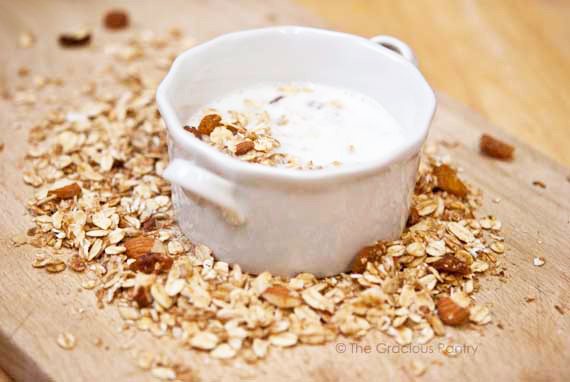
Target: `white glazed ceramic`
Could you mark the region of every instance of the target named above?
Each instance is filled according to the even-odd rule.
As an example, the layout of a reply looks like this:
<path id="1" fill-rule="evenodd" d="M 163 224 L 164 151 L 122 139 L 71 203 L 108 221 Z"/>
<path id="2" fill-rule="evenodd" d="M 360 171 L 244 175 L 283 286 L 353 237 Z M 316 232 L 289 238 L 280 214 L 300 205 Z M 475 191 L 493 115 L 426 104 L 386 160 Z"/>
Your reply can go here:
<path id="1" fill-rule="evenodd" d="M 290 275 L 300 272 L 328 275 L 346 271 L 358 250 L 380 239 L 395 239 L 400 235 L 407 218 L 419 160 L 420 149 L 426 137 L 436 104 L 434 93 L 416 67 L 412 51 L 402 41 L 386 36 L 379 36 L 370 40 L 353 35 L 311 28 L 286 26 L 258 29 L 227 34 L 188 50 L 178 57 L 157 91 L 158 106 L 168 128 L 170 163 L 163 176 L 173 183 L 173 201 L 180 226 L 189 239 L 209 246 L 220 260 L 239 264 L 244 270 L 255 273 L 266 271 L 282 275 Z M 183 130 L 183 123 L 204 104 L 229 92 L 258 83 L 308 81 L 346 88 L 372 97 L 381 103 L 400 124 L 408 138 L 405 146 L 394 147 L 369 163 L 310 171 L 276 168 L 243 162 L 220 152 Z"/>

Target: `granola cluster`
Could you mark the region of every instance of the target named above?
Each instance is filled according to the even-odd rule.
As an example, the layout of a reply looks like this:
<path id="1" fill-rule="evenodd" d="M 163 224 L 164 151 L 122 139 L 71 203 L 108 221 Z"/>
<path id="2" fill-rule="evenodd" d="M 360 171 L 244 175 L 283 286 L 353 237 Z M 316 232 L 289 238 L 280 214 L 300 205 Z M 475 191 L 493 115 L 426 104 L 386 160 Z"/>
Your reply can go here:
<path id="1" fill-rule="evenodd" d="M 24 182 L 38 189 L 27 204 L 34 223 L 26 238 L 15 240 L 17 244 L 30 244 L 38 249 L 33 266 L 56 274 L 67 269 L 82 274 L 82 288 L 94 290 L 100 305 L 111 304 L 116 306 L 127 327 L 150 332 L 158 337 L 174 337 L 183 346 L 207 352 L 214 358 L 227 359 L 239 356 L 252 362 L 262 359 L 271 351 L 300 344 L 324 345 L 340 336 L 361 337 L 372 329 L 382 331 L 400 344 L 425 343 L 445 334 L 447 325 L 485 325 L 492 320 L 490 308 L 475 301 L 482 274 L 503 274 L 502 255 L 505 250 L 500 221 L 491 216 L 477 217 L 476 212 L 481 202 L 481 193 L 463 182 L 452 167 L 431 153 L 422 157 L 408 225 L 398 241 L 381 241 L 357 253 L 351 272 L 320 279 L 309 273 L 302 273 L 292 278 L 277 277 L 268 272 L 255 275 L 243 272 L 239 265 L 219 261 L 207 246 L 189 241 L 182 236 L 174 220 L 169 184 L 160 176 L 168 161 L 166 132 L 154 102 L 154 87 L 168 66 L 160 65 L 158 71 L 143 70 L 136 63 L 155 64 L 151 52 L 160 46 L 181 49 L 182 39 L 142 40 L 133 37 L 124 47 L 109 50 L 115 59 L 129 63 L 125 73 L 115 73 L 111 87 L 100 87 L 96 79 L 84 93 L 86 99 L 81 110 L 69 110 L 63 101 L 31 131 Z M 227 124 L 213 115 L 203 119 L 195 134 L 206 135 L 213 145 L 223 142 L 225 149 L 242 158 L 257 155 L 269 161 L 265 149 L 276 143 L 262 134 L 241 131 L 239 124 Z M 176 378 L 176 371 L 157 354 L 147 350 L 138 355 L 138 365 L 159 377 Z M 63 348 L 72 348 L 76 338 L 65 336 L 57 340 Z M 228 143 L 241 134 L 242 142 Z"/>
<path id="2" fill-rule="evenodd" d="M 304 161 L 294 155 L 288 153 L 280 152 L 281 143 L 272 134 L 272 128 L 286 125 L 290 122 L 286 115 L 282 115 L 278 118 L 272 119 L 265 108 L 280 101 L 285 98 L 300 93 L 313 93 L 313 88 L 296 84 L 283 84 L 277 87 L 279 95 L 271 100 L 264 102 L 256 101 L 249 99 L 244 99 L 244 105 L 253 107 L 254 111 L 248 111 L 224 110 L 224 114 L 219 110 L 207 108 L 200 113 L 204 115 L 197 126 L 183 126 L 186 131 L 222 152 L 235 158 L 251 163 L 255 163 L 269 166 L 305 170 L 321 169 L 327 166 L 317 165 L 310 160 Z M 338 101 L 330 101 L 337 110 L 343 107 Z M 339 167 L 342 163 L 335 160 L 330 165 Z M 317 111 L 318 103 L 313 100 L 315 111 Z M 354 147 L 350 145 L 347 150 L 353 151 Z"/>

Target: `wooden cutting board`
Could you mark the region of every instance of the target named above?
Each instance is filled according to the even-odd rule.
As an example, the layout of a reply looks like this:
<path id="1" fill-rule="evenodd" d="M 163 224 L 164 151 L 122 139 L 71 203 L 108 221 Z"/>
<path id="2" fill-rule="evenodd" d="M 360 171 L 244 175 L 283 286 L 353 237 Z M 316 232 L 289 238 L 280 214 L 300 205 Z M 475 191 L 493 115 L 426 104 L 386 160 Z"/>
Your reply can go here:
<path id="1" fill-rule="evenodd" d="M 440 94 L 438 111 L 430 135 L 430 141 L 460 142 L 456 147 L 447 149 L 454 162 L 463 169 L 463 177 L 484 190 L 485 204 L 481 212 L 495 215 L 502 221 L 507 250 L 504 256 L 509 280 L 505 283 L 490 277 L 484 279 L 477 301 L 493 303 L 493 322 L 485 327 L 450 330 L 450 338 L 436 339 L 416 354 L 387 353 L 387 345 L 393 345 L 392 340 L 379 333 L 371 333 L 358 343 L 343 338 L 322 346 L 300 346 L 290 350 L 272 351 L 267 359 L 255 365 L 249 365 L 240 360 L 219 362 L 203 353 L 182 348 L 170 340 L 159 340 L 145 333 L 138 333 L 133 339 L 118 331 L 121 321 L 115 308 L 96 309 L 93 292 L 81 289 L 79 276 L 70 272 L 51 274 L 32 268 L 33 247 L 12 247 L 10 239 L 25 232 L 32 224 L 23 204 L 32 191 L 20 179 L 29 121 L 41 115 L 42 109 L 33 109 L 25 118 L 15 115 L 9 102 L 0 100 L 0 141 L 6 145 L 0 156 L 0 351 L 0 365 L 15 381 L 146 381 L 152 378 L 136 367 L 125 345 L 162 352 L 192 368 L 202 381 L 237 380 L 270 381 L 337 381 L 366 380 L 479 381 L 483 380 L 564 381 L 570 379 L 570 292 L 570 180 L 570 171 L 489 125 L 479 117 Z M 55 42 L 58 31 L 80 24 L 97 25 L 111 1 L 85 2 L 57 1 L 46 3 L 37 0 L 21 4 L 9 14 L 1 7 L 0 40 L 2 44 L 0 86 L 12 86 L 18 66 L 22 65 L 49 73 L 65 70 L 68 75 L 86 79 L 90 72 L 82 65 L 89 53 L 59 53 Z M 322 26 L 321 22 L 288 3 L 245 1 L 238 3 L 229 0 L 160 2 L 149 0 L 122 4 L 130 9 L 135 28 L 149 27 L 161 31 L 172 25 L 182 26 L 191 35 L 202 40 L 227 31 L 271 24 L 300 24 Z M 483 158 L 478 152 L 478 139 L 482 132 L 488 132 L 516 144 L 516 159 L 510 163 Z M 26 51 L 15 47 L 16 34 L 23 28 L 32 29 L 39 38 L 37 46 Z M 73 332 L 78 341 L 74 351 L 64 351 L 55 342 L 61 332 Z M 439 351 L 440 343 L 463 345 L 464 353 L 451 359 Z M 423 377 L 414 377 L 409 366 L 414 359 L 419 359 L 430 367 Z M 542 267 L 533 267 L 532 258 L 543 255 L 547 263 Z M 531 185 L 536 180 L 544 182 L 546 189 Z M 364 353 L 364 345 L 370 345 L 371 352 Z M 99 338 L 104 346 L 94 345 Z"/>

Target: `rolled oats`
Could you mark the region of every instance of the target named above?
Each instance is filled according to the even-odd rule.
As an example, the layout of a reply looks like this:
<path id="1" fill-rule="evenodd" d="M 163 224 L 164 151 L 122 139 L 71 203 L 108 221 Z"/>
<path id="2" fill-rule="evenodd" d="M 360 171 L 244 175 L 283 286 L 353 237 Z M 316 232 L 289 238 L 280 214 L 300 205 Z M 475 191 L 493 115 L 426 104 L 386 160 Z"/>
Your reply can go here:
<path id="1" fill-rule="evenodd" d="M 74 335 L 70 333 L 62 333 L 58 335 L 57 340 L 58 345 L 62 348 L 66 350 L 71 350 L 75 347 L 76 343 L 76 340 Z"/>
<path id="2" fill-rule="evenodd" d="M 505 245 L 499 232 L 503 224 L 493 216 L 474 217 L 482 201 L 481 193 L 462 181 L 455 170 L 430 151 L 422 156 L 408 224 L 398 241 L 376 243 L 361 250 L 352 265 L 352 273 L 320 278 L 304 272 L 290 279 L 277 277 L 268 272 L 254 275 L 242 271 L 238 264 L 229 264 L 216 260 L 208 246 L 187 241 L 175 224 L 169 185 L 160 175 L 168 162 L 166 132 L 152 99 L 155 87 L 164 70 L 151 59 L 157 37 L 138 38 L 128 45 L 108 50 L 120 66 L 148 63 L 158 71 L 155 79 L 145 70 L 118 71 L 110 89 L 99 89 L 103 84 L 95 80 L 83 106 L 54 112 L 29 134 L 31 144 L 23 177 L 25 182 L 39 189 L 28 203 L 35 227 L 27 238 L 15 240 L 15 246 L 30 242 L 40 248 L 51 247 L 54 253 L 43 250 L 34 256 L 32 266 L 58 273 L 67 268 L 80 273 L 82 288 L 93 289 L 100 305 L 116 305 L 120 316 L 138 330 L 179 339 L 187 346 L 208 351 L 213 357 L 226 359 L 242 354 L 248 361 L 265 358 L 271 348 L 295 346 L 300 343 L 320 344 L 332 341 L 339 335 L 361 337 L 373 328 L 385 332 L 401 344 L 429 342 L 433 337 L 446 335 L 444 322 L 455 324 L 468 313 L 468 319 L 479 326 L 490 322 L 491 314 L 488 306 L 472 304 L 472 296 L 483 274 L 501 275 L 502 267 L 497 255 L 505 252 Z M 209 144 L 222 145 L 243 160 L 280 161 L 285 159 L 271 156 L 271 150 L 279 145 L 264 126 L 267 117 L 233 113 L 229 122 L 213 116 L 191 132 Z M 165 380 L 176 379 L 176 373 L 170 365 L 159 361 L 151 352 L 139 355 L 138 366 Z M 62 347 L 74 345 L 74 336 L 61 334 Z M 250 121 L 257 124 L 255 131 L 246 132 L 244 128 Z M 179 49 L 184 39 L 169 39 Z M 439 318 L 450 307 L 458 312 Z M 532 262 L 539 267 L 544 261 L 537 257 Z M 68 258 L 64 249 L 73 250 Z M 288 166 L 299 167 L 293 160 Z M 440 302 L 447 297 L 447 305 Z"/>

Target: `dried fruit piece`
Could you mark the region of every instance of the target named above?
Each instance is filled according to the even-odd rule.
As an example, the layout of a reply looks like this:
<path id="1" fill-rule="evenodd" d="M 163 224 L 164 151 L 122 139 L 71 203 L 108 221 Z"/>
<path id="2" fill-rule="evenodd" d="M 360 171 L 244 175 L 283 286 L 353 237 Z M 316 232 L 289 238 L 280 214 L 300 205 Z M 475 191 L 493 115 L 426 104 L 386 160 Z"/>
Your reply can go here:
<path id="1" fill-rule="evenodd" d="M 148 287 L 142 286 L 137 286 L 134 290 L 133 295 L 132 293 L 131 299 L 137 304 L 139 308 L 143 308 L 147 307 L 151 304 L 152 300 L 152 297 L 150 293 L 150 289 Z"/>
<path id="2" fill-rule="evenodd" d="M 143 231 L 147 232 L 155 230 L 157 227 L 156 219 L 153 217 L 151 217 L 143 223 Z"/>
<path id="3" fill-rule="evenodd" d="M 200 123 L 198 129 L 198 133 L 206 135 L 210 135 L 213 130 L 217 127 L 222 125 L 221 122 L 222 119 L 220 115 L 214 114 L 211 114 L 204 116 Z"/>
<path id="4" fill-rule="evenodd" d="M 251 141 L 244 141 L 237 144 L 235 154 L 238 156 L 246 154 L 248 152 L 254 148 L 255 144 Z"/>
<path id="5" fill-rule="evenodd" d="M 275 286 L 269 288 L 261 295 L 265 300 L 274 305 L 281 308 L 293 308 L 300 305 L 303 301 L 298 297 L 291 293 L 288 288 L 281 286 Z"/>
<path id="6" fill-rule="evenodd" d="M 457 304 L 449 297 L 441 297 L 437 302 L 438 315 L 442 322 L 448 325 L 455 326 L 463 324 L 469 317 L 469 310 L 461 307 Z"/>
<path id="7" fill-rule="evenodd" d="M 122 29 L 126 28 L 129 24 L 129 17 L 127 12 L 123 10 L 119 9 L 114 9 L 107 12 L 104 18 L 104 24 L 106 28 L 114 30 Z"/>
<path id="8" fill-rule="evenodd" d="M 64 47 L 79 47 L 84 46 L 89 44 L 91 40 L 91 33 L 86 29 L 80 29 L 73 32 L 64 33 L 59 36 L 59 44 Z"/>
<path id="9" fill-rule="evenodd" d="M 79 185 L 77 183 L 73 183 L 63 187 L 48 191 L 48 196 L 55 195 L 57 198 L 62 199 L 66 199 L 71 198 L 81 193 L 81 189 Z"/>
<path id="10" fill-rule="evenodd" d="M 433 171 L 434 175 L 437 179 L 437 187 L 443 190 L 451 193 L 457 196 L 464 197 L 468 194 L 468 190 L 464 183 L 458 178 L 456 171 L 447 164 L 444 164 L 439 166 L 434 167 Z"/>
<path id="11" fill-rule="evenodd" d="M 147 253 L 137 257 L 135 262 L 131 264 L 130 269 L 135 271 L 139 271 L 148 274 L 155 272 L 160 272 L 169 270 L 172 267 L 173 261 L 170 257 L 163 255 L 155 253 Z"/>
<path id="12" fill-rule="evenodd" d="M 482 153 L 488 156 L 493 158 L 505 160 L 509 160 L 513 158 L 514 150 L 514 146 L 511 145 L 497 139 L 487 134 L 483 134 L 480 139 L 480 149 Z"/>
<path id="13" fill-rule="evenodd" d="M 465 275 L 471 273 L 469 265 L 455 256 L 450 254 L 446 254 L 440 259 L 430 264 L 436 269 L 441 272 L 456 273 L 456 274 Z"/>
<path id="14" fill-rule="evenodd" d="M 353 261 L 351 268 L 352 273 L 363 273 L 366 269 L 366 265 L 368 261 L 370 261 L 375 254 L 374 247 L 370 245 L 369 247 L 365 247 L 359 251 Z"/>

